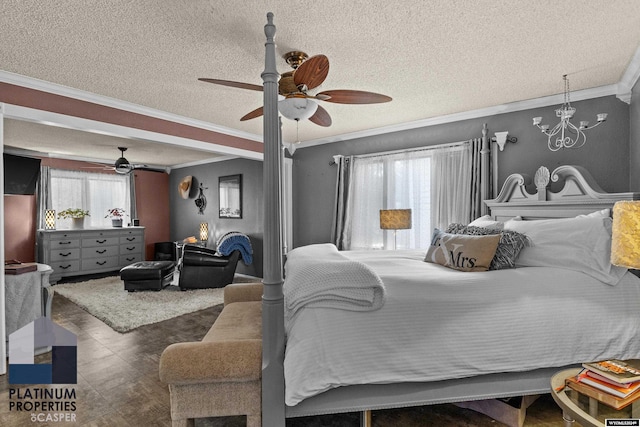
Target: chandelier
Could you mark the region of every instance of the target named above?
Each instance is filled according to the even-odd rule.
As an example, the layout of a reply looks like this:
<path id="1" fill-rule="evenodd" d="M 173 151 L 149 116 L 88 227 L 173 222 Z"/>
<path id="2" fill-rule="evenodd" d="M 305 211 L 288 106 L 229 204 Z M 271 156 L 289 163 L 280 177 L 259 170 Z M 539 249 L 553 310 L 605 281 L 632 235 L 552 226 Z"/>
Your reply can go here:
<path id="1" fill-rule="evenodd" d="M 578 128 L 569 121 L 574 116 L 576 109 L 570 105 L 570 101 L 569 82 L 566 74 L 563 75 L 564 85 L 564 101 L 561 107 L 555 110 L 556 116 L 560 118 L 560 122 L 550 130 L 550 125 L 541 125 L 542 117 L 533 117 L 533 125 L 537 126 L 544 134 L 548 136 L 548 148 L 552 151 L 557 151 L 562 148 L 581 148 L 586 142 L 586 136 L 583 131 L 589 129 L 591 129 L 606 121 L 607 113 L 601 113 L 597 114 L 597 123 L 589 127 L 589 121 L 580 121 Z"/>

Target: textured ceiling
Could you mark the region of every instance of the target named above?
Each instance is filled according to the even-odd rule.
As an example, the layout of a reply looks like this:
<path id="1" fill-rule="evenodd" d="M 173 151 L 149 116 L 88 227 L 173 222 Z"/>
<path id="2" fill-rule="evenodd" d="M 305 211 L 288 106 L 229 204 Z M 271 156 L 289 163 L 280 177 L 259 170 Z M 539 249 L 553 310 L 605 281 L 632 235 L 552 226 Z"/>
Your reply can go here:
<path id="1" fill-rule="evenodd" d="M 632 0 L 521 1 L 517 0 L 454 0 L 408 1 L 350 0 L 298 1 L 126 0 L 3 0 L 0 27 L 3 31 L 0 65 L 3 70 L 203 121 L 248 134 L 262 135 L 262 118 L 241 122 L 239 118 L 262 104 L 262 93 L 199 82 L 198 77 L 218 78 L 262 85 L 260 74 L 264 68 L 264 27 L 268 11 L 275 13 L 277 52 L 281 55 L 290 50 L 303 50 L 310 55 L 327 54 L 331 64 L 329 75 L 318 90 L 355 89 L 382 93 L 393 98 L 391 103 L 372 105 L 322 104 L 334 120 L 328 129 L 301 121 L 298 132 L 300 141 L 315 141 L 359 131 L 393 125 L 561 93 L 563 74 L 569 74 L 572 91 L 619 83 L 640 43 L 640 1 Z M 30 136 L 19 138 L 40 126 L 9 123 L 5 144 L 27 147 Z M 181 163 L 172 147 L 165 147 L 164 156 L 147 149 L 146 157 L 134 161 L 164 165 Z M 284 121 L 283 136 L 289 142 L 297 139 L 295 122 Z M 48 149 L 56 153 L 57 135 L 66 132 L 51 132 Z M 114 143 L 96 136 L 96 147 Z M 82 145 L 68 143 L 67 151 L 82 150 Z M 290 70 L 283 59 L 279 64 L 280 73 Z"/>

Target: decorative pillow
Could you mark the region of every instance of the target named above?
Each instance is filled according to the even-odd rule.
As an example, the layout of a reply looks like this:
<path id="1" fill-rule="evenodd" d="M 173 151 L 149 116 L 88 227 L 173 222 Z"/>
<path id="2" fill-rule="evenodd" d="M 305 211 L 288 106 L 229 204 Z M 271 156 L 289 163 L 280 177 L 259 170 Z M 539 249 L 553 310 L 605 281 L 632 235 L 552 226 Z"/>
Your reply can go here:
<path id="1" fill-rule="evenodd" d="M 500 239 L 499 235 L 474 236 L 470 235 L 445 233 L 436 228 L 433 233 L 431 244 L 426 254 L 425 261 L 435 263 L 458 270 L 465 271 L 487 271 L 495 253 Z"/>
<path id="2" fill-rule="evenodd" d="M 587 214 L 581 215 L 576 216 L 576 218 L 594 218 L 592 217 L 601 218 L 606 218 L 611 217 L 611 210 L 612 209 L 607 208 Z"/>
<path id="3" fill-rule="evenodd" d="M 521 251 L 528 241 L 527 236 L 516 231 L 502 230 L 494 228 L 490 228 L 459 224 L 449 224 L 446 233 L 473 235 L 489 235 L 500 234 L 500 240 L 494 257 L 491 262 L 489 270 L 497 270 L 511 268 L 515 268 L 516 264 L 516 260 Z"/>
<path id="4" fill-rule="evenodd" d="M 492 219 L 490 215 L 484 215 L 484 216 L 477 218 L 470 223 L 469 226 L 480 227 L 493 228 L 501 230 L 504 226 L 503 222 Z M 463 234 L 469 234 L 467 233 L 460 233 Z"/>
<path id="5" fill-rule="evenodd" d="M 532 243 L 523 248 L 516 262 L 516 266 L 529 266 L 552 267 L 580 271 L 610 285 L 616 285 L 627 270 L 621 267 L 613 266 L 610 262 L 612 218 L 582 217 L 580 218 L 571 218 L 544 220 L 520 221 L 509 221 L 505 223 L 505 229 L 519 232 L 527 235 Z"/>

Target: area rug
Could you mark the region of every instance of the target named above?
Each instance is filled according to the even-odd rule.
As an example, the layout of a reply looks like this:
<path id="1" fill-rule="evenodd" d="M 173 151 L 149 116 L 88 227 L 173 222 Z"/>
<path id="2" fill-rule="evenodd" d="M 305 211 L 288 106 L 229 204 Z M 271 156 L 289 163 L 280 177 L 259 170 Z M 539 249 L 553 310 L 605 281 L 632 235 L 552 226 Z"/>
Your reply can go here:
<path id="1" fill-rule="evenodd" d="M 224 288 L 202 289 L 182 291 L 176 286 L 169 286 L 160 291 L 148 291 L 128 292 L 124 290 L 124 284 L 117 275 L 82 282 L 53 285 L 53 290 L 76 304 L 117 331 L 122 333 L 130 331 L 144 325 L 151 324 L 170 319 L 185 314 L 197 311 L 223 303 L 223 296 Z"/>

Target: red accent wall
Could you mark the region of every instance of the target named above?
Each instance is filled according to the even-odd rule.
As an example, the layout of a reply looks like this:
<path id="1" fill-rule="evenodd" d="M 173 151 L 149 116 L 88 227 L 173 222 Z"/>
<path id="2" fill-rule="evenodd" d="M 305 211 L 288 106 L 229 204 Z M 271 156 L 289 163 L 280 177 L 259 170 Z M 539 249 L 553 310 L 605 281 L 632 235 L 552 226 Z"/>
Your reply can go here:
<path id="1" fill-rule="evenodd" d="M 154 242 L 170 241 L 169 175 L 163 172 L 139 171 L 134 171 L 136 187 L 136 202 L 141 226 L 145 226 L 145 251 L 146 259 L 153 259 L 154 253 Z M 36 262 L 35 245 L 37 208 L 36 203 L 36 196 L 28 195 L 4 195 L 4 215 L 5 259 L 17 259 L 23 262 Z M 43 158 L 42 165 L 65 169 L 86 171 L 83 167 L 96 165 L 79 161 Z M 114 173 L 106 170 L 105 173 Z"/>
<path id="2" fill-rule="evenodd" d="M 36 197 L 32 195 L 4 195 L 4 225 L 5 247 L 5 259 L 14 259 L 24 262 L 35 262 L 35 256 L 36 213 Z"/>
<path id="3" fill-rule="evenodd" d="M 170 241 L 169 175 L 166 173 L 138 170 L 134 171 L 136 192 L 136 202 L 138 217 L 140 221 L 140 225 L 145 227 L 145 233 L 146 259 L 151 260 L 154 256 L 154 243 Z"/>

